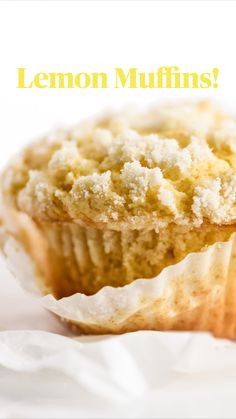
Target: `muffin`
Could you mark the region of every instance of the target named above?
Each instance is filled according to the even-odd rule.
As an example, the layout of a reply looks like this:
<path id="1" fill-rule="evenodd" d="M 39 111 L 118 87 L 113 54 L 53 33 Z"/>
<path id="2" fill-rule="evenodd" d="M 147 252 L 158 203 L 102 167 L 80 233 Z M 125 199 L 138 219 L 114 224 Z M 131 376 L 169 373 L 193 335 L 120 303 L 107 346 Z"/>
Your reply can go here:
<path id="1" fill-rule="evenodd" d="M 1 192 L 3 223 L 7 237 L 14 237 L 34 263 L 42 294 L 52 294 L 55 302 L 78 295 L 83 296 L 82 304 L 112 293 L 112 301 L 122 293 L 122 313 L 127 309 L 130 313 L 121 321 L 121 309 L 113 310 L 112 319 L 109 315 L 111 300 L 103 298 L 103 322 L 96 325 L 96 312 L 90 319 L 90 324 L 82 322 L 60 312 L 61 316 L 77 323 L 84 332 L 102 333 L 146 329 L 191 329 L 210 330 L 219 335 L 233 337 L 236 333 L 234 323 L 236 317 L 234 292 L 234 238 L 236 214 L 236 120 L 211 104 L 204 102 L 180 103 L 157 105 L 146 111 L 133 111 L 113 112 L 84 122 L 70 130 L 61 130 L 32 143 L 10 162 L 2 175 Z M 150 302 L 142 293 L 142 287 L 151 286 L 153 279 L 157 281 L 164 276 L 168 277 L 167 293 L 164 300 L 148 291 Z M 132 289 L 137 289 L 140 282 L 139 301 L 141 305 L 136 304 L 135 314 L 129 311 L 132 304 Z M 178 273 L 179 266 L 185 266 L 184 272 Z M 222 254 L 231 254 L 222 260 Z M 193 307 L 191 298 L 196 300 Z M 225 331 L 230 323 L 230 331 Z"/>

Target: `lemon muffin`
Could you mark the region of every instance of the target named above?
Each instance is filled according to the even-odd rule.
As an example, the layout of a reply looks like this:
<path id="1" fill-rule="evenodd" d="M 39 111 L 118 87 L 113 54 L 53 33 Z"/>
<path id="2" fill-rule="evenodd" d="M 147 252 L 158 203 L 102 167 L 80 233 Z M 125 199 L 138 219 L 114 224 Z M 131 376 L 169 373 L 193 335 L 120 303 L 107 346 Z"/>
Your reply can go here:
<path id="1" fill-rule="evenodd" d="M 8 166 L 2 176 L 2 213 L 7 232 L 21 242 L 27 252 L 33 259 L 42 280 L 41 287 L 43 293 L 52 293 L 56 299 L 79 293 L 92 296 L 105 286 L 122 287 L 140 278 L 150 279 L 156 276 L 169 266 L 177 264 L 192 252 L 200 252 L 215 243 L 228 241 L 235 229 L 236 211 L 236 120 L 207 102 L 160 104 L 146 111 L 127 111 L 107 114 L 101 117 L 85 121 L 74 129 L 55 132 L 27 146 Z"/>

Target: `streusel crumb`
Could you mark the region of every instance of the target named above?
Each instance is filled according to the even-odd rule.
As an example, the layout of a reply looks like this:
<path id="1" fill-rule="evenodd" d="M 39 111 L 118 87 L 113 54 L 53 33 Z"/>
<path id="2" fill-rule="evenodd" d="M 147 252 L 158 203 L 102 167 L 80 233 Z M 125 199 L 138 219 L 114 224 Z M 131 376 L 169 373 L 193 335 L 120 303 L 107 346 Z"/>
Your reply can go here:
<path id="1" fill-rule="evenodd" d="M 127 226 L 132 229 L 153 228 L 157 230 L 171 223 L 179 225 L 197 227 L 204 222 L 218 224 L 232 223 L 236 218 L 236 120 L 222 113 L 212 105 L 203 102 L 156 106 L 147 112 L 131 112 L 111 114 L 96 120 L 87 121 L 74 129 L 56 133 L 30 145 L 15 160 L 3 175 L 3 191 L 18 209 L 41 221 L 67 221 L 76 220 L 98 226 L 106 225 L 110 228 L 119 230 Z"/>

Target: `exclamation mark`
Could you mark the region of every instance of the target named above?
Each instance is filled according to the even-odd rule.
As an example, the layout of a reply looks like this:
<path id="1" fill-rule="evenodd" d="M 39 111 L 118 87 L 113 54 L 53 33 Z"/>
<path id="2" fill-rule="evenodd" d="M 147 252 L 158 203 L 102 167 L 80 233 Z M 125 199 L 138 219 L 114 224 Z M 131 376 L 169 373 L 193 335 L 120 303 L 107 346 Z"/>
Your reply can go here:
<path id="1" fill-rule="evenodd" d="M 217 77 L 218 79 L 219 69 L 217 68 L 213 68 L 213 76 L 215 83 L 213 85 L 214 88 L 218 88 Z"/>

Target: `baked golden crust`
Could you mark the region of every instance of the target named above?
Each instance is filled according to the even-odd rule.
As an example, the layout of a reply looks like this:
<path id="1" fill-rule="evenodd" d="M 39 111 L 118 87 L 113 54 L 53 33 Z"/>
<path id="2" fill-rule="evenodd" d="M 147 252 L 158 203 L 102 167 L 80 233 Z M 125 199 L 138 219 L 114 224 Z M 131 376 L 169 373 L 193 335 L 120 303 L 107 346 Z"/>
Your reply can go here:
<path id="1" fill-rule="evenodd" d="M 139 278 L 152 278 L 161 273 L 164 268 L 175 264 L 182 260 L 190 253 L 202 251 L 214 243 L 227 241 L 236 230 L 235 226 L 226 226 L 222 228 L 206 225 L 189 231 L 186 227 L 172 225 L 167 229 L 160 229 L 158 233 L 153 229 L 149 230 L 130 230 L 118 231 L 106 229 L 102 230 L 91 227 L 82 227 L 74 223 L 40 223 L 40 229 L 43 237 L 47 239 L 49 259 L 48 264 L 51 268 L 49 279 L 47 282 L 50 287 L 49 291 L 58 298 L 68 296 L 78 292 L 88 295 L 94 294 L 105 286 L 122 287 Z"/>

